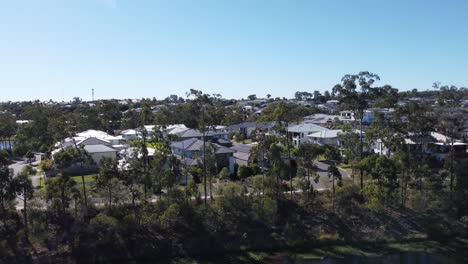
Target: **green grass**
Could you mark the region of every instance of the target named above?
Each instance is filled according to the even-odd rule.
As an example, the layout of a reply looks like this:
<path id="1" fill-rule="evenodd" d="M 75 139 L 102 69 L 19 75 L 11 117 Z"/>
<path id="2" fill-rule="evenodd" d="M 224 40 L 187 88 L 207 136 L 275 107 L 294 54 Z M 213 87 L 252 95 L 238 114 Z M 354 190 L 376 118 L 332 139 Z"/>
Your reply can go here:
<path id="1" fill-rule="evenodd" d="M 449 256 L 455 252 L 463 252 L 468 246 L 468 239 L 454 238 L 451 240 L 446 242 L 442 242 L 431 240 L 427 240 L 400 242 L 364 242 L 357 244 L 347 244 L 313 245 L 301 248 L 277 252 L 248 252 L 248 255 L 253 257 L 249 258 L 264 264 L 264 261 L 275 256 L 291 256 L 293 259 L 306 260 L 320 259 L 324 257 L 343 258 L 349 256 L 374 257 L 395 253 L 412 252 L 423 252 L 431 254 L 439 254 Z"/>
<path id="2" fill-rule="evenodd" d="M 96 174 L 88 174 L 90 175 L 85 175 L 84 178 L 85 183 L 94 182 L 95 180 L 95 178 Z M 72 178 L 75 182 L 80 183 L 82 182 L 82 176 L 73 176 Z"/>
<path id="3" fill-rule="evenodd" d="M 88 175 L 84 175 L 84 179 L 85 183 L 91 183 L 95 181 L 95 178 L 96 174 L 86 174 Z M 82 176 L 74 176 L 72 177 L 71 178 L 77 183 L 82 183 Z M 42 187 L 40 188 L 45 187 L 45 181 L 42 177 L 39 181 L 39 186 Z"/>

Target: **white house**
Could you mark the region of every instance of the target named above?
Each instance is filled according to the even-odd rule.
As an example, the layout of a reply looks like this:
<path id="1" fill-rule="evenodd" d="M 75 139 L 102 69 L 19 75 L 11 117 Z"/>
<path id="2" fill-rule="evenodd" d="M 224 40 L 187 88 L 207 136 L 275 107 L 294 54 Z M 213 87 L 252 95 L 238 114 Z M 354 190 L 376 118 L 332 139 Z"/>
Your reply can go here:
<path id="1" fill-rule="evenodd" d="M 103 158 L 110 158 L 115 159 L 117 158 L 116 154 L 117 152 L 118 151 L 110 147 L 103 145 L 86 145 L 85 147 L 84 145 L 84 150 L 89 154 L 95 163 L 99 166 L 100 163 Z"/>
<path id="2" fill-rule="evenodd" d="M 340 147 L 344 144 L 342 139 L 338 136 L 344 132 L 340 129 L 337 130 L 324 130 L 313 133 L 308 135 L 308 137 L 311 143 L 322 145 L 332 145 Z"/>
<path id="3" fill-rule="evenodd" d="M 121 141 L 122 137 L 109 135 L 108 133 L 102 131 L 96 130 L 86 130 L 88 131 L 81 132 L 76 134 L 76 138 L 83 138 L 81 139 L 90 138 L 97 138 L 103 140 L 109 141 L 112 145 L 116 145 L 120 144 L 120 139 Z"/>
<path id="4" fill-rule="evenodd" d="M 123 131 L 119 134 L 123 137 L 121 138 L 127 141 L 138 140 L 142 139 L 141 133 L 134 129 L 128 129 Z"/>
<path id="5" fill-rule="evenodd" d="M 309 141 L 308 135 L 309 135 L 316 132 L 329 130 L 330 129 L 315 124 L 309 123 L 302 123 L 300 124 L 288 127 L 288 135 L 292 140 L 294 146 L 298 146 L 303 143 Z"/>

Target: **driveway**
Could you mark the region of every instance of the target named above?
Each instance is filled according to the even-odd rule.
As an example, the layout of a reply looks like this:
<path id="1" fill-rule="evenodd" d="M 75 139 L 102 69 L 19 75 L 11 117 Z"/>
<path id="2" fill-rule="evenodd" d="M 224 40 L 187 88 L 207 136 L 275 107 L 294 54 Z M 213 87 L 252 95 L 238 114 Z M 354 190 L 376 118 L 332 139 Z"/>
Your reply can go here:
<path id="1" fill-rule="evenodd" d="M 13 170 L 14 176 L 15 178 L 21 170 L 28 165 L 28 163 L 24 161 L 15 161 L 14 163 L 8 166 L 9 168 Z M 19 210 L 23 209 L 23 202 L 22 197 L 21 195 L 16 197 L 16 209 Z M 35 176 L 31 176 L 31 179 L 33 187 L 35 187 L 39 186 L 39 178 L 42 176 L 33 175 Z"/>
<path id="2" fill-rule="evenodd" d="M 314 161 L 314 164 L 317 168 L 317 173 L 320 177 L 318 182 L 317 183 L 311 179 L 313 186 L 315 190 L 323 190 L 331 187 L 332 182 L 330 178 L 328 176 L 328 168 L 331 166 L 323 162 L 318 161 Z M 342 178 L 350 177 L 349 173 L 345 170 L 338 167 L 339 170 L 342 176 Z"/>
<path id="3" fill-rule="evenodd" d="M 28 165 L 25 161 L 15 161 L 14 163 L 8 166 L 11 170 L 12 168 L 15 176 L 22 170 L 22 169 Z"/>

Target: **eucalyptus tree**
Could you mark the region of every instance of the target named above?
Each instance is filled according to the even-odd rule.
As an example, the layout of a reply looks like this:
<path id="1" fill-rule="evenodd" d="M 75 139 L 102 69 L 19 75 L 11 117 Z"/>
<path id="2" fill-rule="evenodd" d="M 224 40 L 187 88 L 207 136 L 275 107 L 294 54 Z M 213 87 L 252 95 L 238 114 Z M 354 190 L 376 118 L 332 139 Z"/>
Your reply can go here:
<path id="1" fill-rule="evenodd" d="M 221 100 L 221 95 L 217 94 L 210 95 L 206 94 L 201 91 L 194 89 L 190 89 L 186 96 L 190 99 L 188 104 L 186 104 L 192 111 L 190 114 L 196 117 L 192 122 L 185 124 L 189 127 L 198 129 L 201 131 L 202 135 L 203 146 L 202 151 L 202 155 L 204 194 L 204 200 L 205 206 L 207 203 L 207 183 L 206 158 L 205 154 L 206 150 L 206 141 L 205 137 L 207 131 L 211 129 L 215 129 L 215 125 L 220 124 L 222 119 L 221 112 L 216 110 L 218 107 L 222 107 Z"/>
<path id="2" fill-rule="evenodd" d="M 120 173 L 118 167 L 118 163 L 116 159 L 112 158 L 103 157 L 100 162 L 99 169 L 99 173 L 95 177 L 95 183 L 97 187 L 106 191 L 107 192 L 108 204 L 109 209 L 112 209 L 112 198 L 113 190 L 116 185 L 118 180 L 120 177 Z"/>
<path id="3" fill-rule="evenodd" d="M 22 201 L 23 199 L 23 220 L 25 229 L 25 233 L 26 239 L 29 239 L 29 235 L 27 211 L 28 211 L 27 202 L 29 200 L 33 197 L 33 188 L 31 179 L 29 178 L 30 172 L 29 170 L 25 168 L 17 175 L 14 181 L 14 185 L 15 191 L 18 196 Z"/>
<path id="4" fill-rule="evenodd" d="M 73 144 L 74 142 L 74 147 L 70 147 L 64 148 L 60 151 L 54 155 L 54 159 L 61 173 L 61 174 L 65 174 L 67 169 L 74 165 L 78 164 L 82 168 L 85 166 L 89 166 L 94 165 L 94 162 L 90 155 L 80 146 L 78 146 L 75 140 L 72 136 Z M 87 215 L 88 205 L 87 195 L 84 174 L 82 174 L 81 178 L 85 215 Z M 69 135 L 74 135 L 73 132 L 69 132 Z"/>
<path id="5" fill-rule="evenodd" d="M 272 187 L 276 193 L 278 199 L 279 198 L 282 188 L 281 189 L 282 175 L 283 174 L 286 167 L 286 166 L 282 158 L 282 152 L 283 150 L 281 146 L 277 142 L 273 142 L 269 147 L 268 151 L 266 154 L 270 169 L 269 171 L 269 175 L 276 178 L 276 186 Z"/>
<path id="6" fill-rule="evenodd" d="M 0 204 L 2 213 L 5 212 L 8 205 L 15 197 L 14 186 L 14 175 L 13 170 L 9 168 L 6 164 L 0 164 Z"/>
<path id="7" fill-rule="evenodd" d="M 68 223 L 67 210 L 69 207 L 72 196 L 76 191 L 76 182 L 64 171 L 66 170 L 61 170 L 60 174 L 54 178 L 46 180 L 46 195 L 47 201 L 51 201 L 53 212 L 57 212 L 62 220 L 62 224 L 65 229 L 68 230 Z"/>
<path id="8" fill-rule="evenodd" d="M 464 95 L 468 90 L 468 89 L 464 87 L 460 88 L 453 86 L 442 85 L 436 81 L 432 87 L 439 90 L 439 96 L 438 100 L 439 104 L 438 115 L 438 125 L 439 129 L 446 137 L 445 144 L 449 145 L 450 149 L 449 162 L 450 186 L 450 200 L 453 200 L 454 178 L 454 158 L 455 160 L 454 146 L 457 139 L 462 137 L 466 120 L 464 115 L 459 108 Z"/>
<path id="9" fill-rule="evenodd" d="M 290 199 L 293 200 L 293 192 L 292 169 L 291 148 L 290 140 L 290 136 L 288 132 L 289 123 L 294 121 L 294 117 L 291 111 L 291 105 L 280 101 L 278 105 L 273 114 L 276 122 L 275 130 L 284 136 L 283 138 L 286 142 L 286 149 L 288 157 L 288 167 L 289 165 L 288 173 L 290 185 Z"/>
<path id="10" fill-rule="evenodd" d="M 404 143 L 407 162 L 403 172 L 413 179 L 417 181 L 416 187 L 422 192 L 424 173 L 420 173 L 420 167 L 427 163 L 427 156 L 424 152 L 424 144 L 431 140 L 431 134 L 434 130 L 436 123 L 434 112 L 430 106 L 415 102 L 410 102 L 410 103 L 397 109 L 394 114 L 395 121 L 395 126 L 401 134 L 405 136 Z"/>
<path id="11" fill-rule="evenodd" d="M 141 173 L 142 173 L 140 180 L 144 187 L 144 196 L 145 200 L 146 200 L 148 196 L 148 192 L 149 192 L 152 186 L 151 169 L 151 165 L 149 157 L 148 147 L 147 145 L 148 133 L 145 127 L 140 127 L 140 131 L 142 138 L 142 142 L 138 142 L 136 148 L 136 150 L 134 154 L 135 155 L 140 159 L 141 165 L 143 169 Z"/>
<path id="12" fill-rule="evenodd" d="M 16 128 L 17 130 L 16 124 L 12 115 L 3 114 L 1 115 L 0 116 L 0 143 L 7 147 L 10 151 L 11 153 L 12 139 L 13 137 L 16 133 Z"/>
<path id="13" fill-rule="evenodd" d="M 216 151 L 217 151 L 215 146 L 213 143 L 209 142 L 207 145 L 205 153 L 206 171 L 206 172 L 208 179 L 208 183 L 209 189 L 210 199 L 213 199 L 213 191 L 212 193 L 213 178 L 217 175 L 218 171 L 217 161 L 216 156 Z"/>
<path id="14" fill-rule="evenodd" d="M 336 182 L 338 186 L 341 186 L 342 184 L 342 176 L 339 170 L 336 166 L 335 164 L 328 166 L 328 177 L 331 178 L 332 178 L 332 207 L 334 211 L 335 205 L 334 207 L 335 201 L 335 184 Z"/>
<path id="15" fill-rule="evenodd" d="M 160 152 L 156 152 L 153 157 L 153 159 L 151 162 L 151 174 L 153 179 L 155 183 L 155 187 L 157 188 L 157 192 L 161 194 L 163 187 L 163 182 L 165 177 L 166 177 L 165 173 L 166 173 L 165 169 L 167 169 L 168 160 L 168 156 L 164 153 Z"/>
<path id="16" fill-rule="evenodd" d="M 318 145 L 309 143 L 305 143 L 300 145 L 296 153 L 299 165 L 304 171 L 304 177 L 307 177 L 306 186 L 307 198 L 310 198 L 310 193 L 312 188 L 311 176 L 313 176 L 313 180 L 317 183 L 320 177 L 317 172 L 317 168 L 314 163 L 314 161 L 319 155 L 323 153 L 323 148 Z"/>
<path id="17" fill-rule="evenodd" d="M 334 86 L 333 90 L 344 107 L 351 109 L 354 113 L 355 119 L 359 121 L 360 133 L 360 151 L 359 156 L 361 160 L 363 157 L 363 137 L 362 133 L 363 129 L 363 124 L 364 112 L 369 106 L 369 102 L 373 97 L 377 88 L 373 88 L 372 85 L 381 78 L 376 74 L 371 73 L 367 71 L 363 71 L 356 74 L 347 74 L 341 79 L 341 83 Z M 361 188 L 362 189 L 364 184 L 362 171 L 360 172 Z"/>
<path id="18" fill-rule="evenodd" d="M 126 186 L 131 196 L 131 201 L 133 207 L 135 215 L 136 205 L 136 200 L 139 196 L 141 192 L 140 191 L 139 177 L 141 176 L 141 164 L 137 156 L 133 155 L 128 162 L 124 164 L 122 170 L 119 175 L 121 181 L 124 186 Z"/>

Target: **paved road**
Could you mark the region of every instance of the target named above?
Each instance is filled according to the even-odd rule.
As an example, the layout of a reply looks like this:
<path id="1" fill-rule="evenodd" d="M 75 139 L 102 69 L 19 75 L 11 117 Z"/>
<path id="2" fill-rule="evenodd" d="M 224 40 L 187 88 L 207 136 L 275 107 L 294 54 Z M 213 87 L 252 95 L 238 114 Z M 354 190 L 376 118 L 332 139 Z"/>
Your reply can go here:
<path id="1" fill-rule="evenodd" d="M 13 169 L 14 175 L 14 177 L 25 167 L 29 164 L 28 163 L 24 161 L 16 161 L 12 164 L 8 166 L 10 167 L 8 168 Z M 16 209 L 19 210 L 23 209 L 23 203 L 22 196 L 18 196 L 16 199 Z M 35 187 L 39 186 L 39 178 L 40 180 L 41 176 L 36 175 L 31 177 L 33 187 Z"/>
<path id="2" fill-rule="evenodd" d="M 23 161 L 15 161 L 14 163 L 8 166 L 9 168 L 13 170 L 14 176 L 15 177 L 23 168 L 27 166 L 27 165 L 28 164 Z M 17 196 L 16 199 L 16 208 L 17 210 L 21 210 L 23 207 L 23 203 L 22 196 Z"/>
<path id="3" fill-rule="evenodd" d="M 16 161 L 12 164 L 8 166 L 10 167 L 8 168 L 13 169 L 14 175 L 16 176 L 23 168 L 27 166 L 27 163 L 23 161 Z"/>
<path id="4" fill-rule="evenodd" d="M 329 188 L 331 185 L 331 179 L 329 179 L 328 174 L 328 169 L 330 165 L 327 164 L 319 161 L 314 161 L 314 163 L 317 168 L 317 172 L 320 177 L 319 182 L 316 183 L 316 182 L 311 179 L 312 181 L 313 186 L 315 190 L 323 190 Z M 349 173 L 345 170 L 340 168 L 338 168 L 343 178 L 347 177 L 351 178 L 350 177 Z"/>

